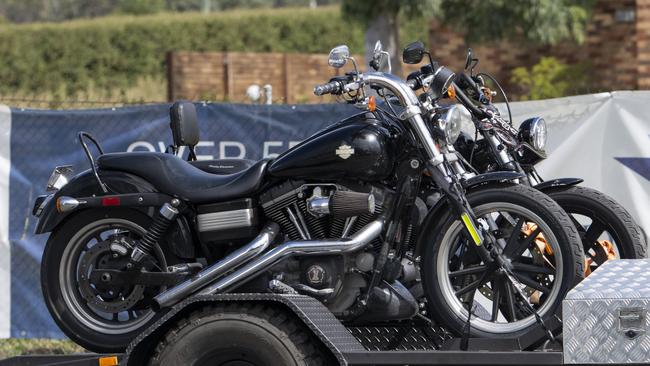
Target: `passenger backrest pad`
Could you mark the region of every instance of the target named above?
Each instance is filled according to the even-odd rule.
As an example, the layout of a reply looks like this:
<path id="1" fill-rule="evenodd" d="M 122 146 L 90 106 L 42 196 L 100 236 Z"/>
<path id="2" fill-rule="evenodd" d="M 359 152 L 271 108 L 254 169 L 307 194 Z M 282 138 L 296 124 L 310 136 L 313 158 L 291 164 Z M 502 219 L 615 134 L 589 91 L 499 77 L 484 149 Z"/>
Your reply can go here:
<path id="1" fill-rule="evenodd" d="M 180 101 L 173 104 L 170 109 L 170 126 L 173 134 L 174 146 L 178 147 L 185 146 L 194 147 L 199 141 L 199 131 L 196 108 L 193 103 Z"/>

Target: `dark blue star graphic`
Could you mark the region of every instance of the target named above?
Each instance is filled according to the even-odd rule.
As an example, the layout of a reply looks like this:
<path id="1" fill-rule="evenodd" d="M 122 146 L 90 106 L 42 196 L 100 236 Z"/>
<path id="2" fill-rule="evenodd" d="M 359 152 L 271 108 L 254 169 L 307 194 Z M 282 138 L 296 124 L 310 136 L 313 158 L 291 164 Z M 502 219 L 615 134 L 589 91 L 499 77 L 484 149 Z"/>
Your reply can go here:
<path id="1" fill-rule="evenodd" d="M 642 176 L 646 179 L 650 181 L 650 158 L 636 157 L 615 157 L 615 159 L 638 174 Z"/>

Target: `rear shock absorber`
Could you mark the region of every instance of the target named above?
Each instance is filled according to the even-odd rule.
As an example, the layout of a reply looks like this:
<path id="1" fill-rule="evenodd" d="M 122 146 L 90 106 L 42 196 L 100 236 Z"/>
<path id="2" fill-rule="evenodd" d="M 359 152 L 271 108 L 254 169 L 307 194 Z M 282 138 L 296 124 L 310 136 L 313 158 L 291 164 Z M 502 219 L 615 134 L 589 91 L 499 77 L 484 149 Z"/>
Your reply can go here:
<path id="1" fill-rule="evenodd" d="M 127 267 L 132 268 L 133 266 L 141 263 L 145 257 L 153 254 L 153 250 L 155 246 L 159 241 L 170 225 L 179 213 L 178 209 L 174 206 L 178 206 L 179 202 L 176 198 L 170 203 L 165 203 L 159 211 L 158 215 L 155 216 L 152 224 L 145 234 L 142 239 L 138 241 L 136 246 L 132 252 L 129 265 Z"/>

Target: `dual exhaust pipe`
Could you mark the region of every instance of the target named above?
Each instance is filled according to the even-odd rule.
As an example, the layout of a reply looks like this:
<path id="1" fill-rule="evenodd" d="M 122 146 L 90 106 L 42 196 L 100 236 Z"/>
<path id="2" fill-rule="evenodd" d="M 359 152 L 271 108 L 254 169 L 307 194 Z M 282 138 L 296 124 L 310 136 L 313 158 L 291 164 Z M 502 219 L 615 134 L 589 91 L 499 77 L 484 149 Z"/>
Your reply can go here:
<path id="1" fill-rule="evenodd" d="M 312 255 L 332 255 L 353 252 L 363 248 L 381 234 L 384 225 L 383 217 L 369 223 L 350 238 L 340 239 L 293 241 L 286 242 L 272 249 L 260 256 L 271 244 L 279 232 L 279 226 L 275 223 L 267 224 L 261 231 L 255 239 L 230 254 L 220 261 L 209 266 L 196 274 L 191 278 L 157 295 L 152 302 L 152 308 L 156 311 L 173 306 L 185 298 L 197 292 L 201 295 L 209 295 L 221 293 L 232 289 L 245 283 L 284 259 L 297 255 L 303 256 Z"/>

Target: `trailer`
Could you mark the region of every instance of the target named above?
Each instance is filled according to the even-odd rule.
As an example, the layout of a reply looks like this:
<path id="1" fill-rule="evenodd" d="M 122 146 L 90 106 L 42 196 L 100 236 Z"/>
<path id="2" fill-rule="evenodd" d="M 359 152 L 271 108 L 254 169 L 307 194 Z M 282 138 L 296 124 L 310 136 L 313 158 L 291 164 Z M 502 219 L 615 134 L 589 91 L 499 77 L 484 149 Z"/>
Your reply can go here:
<path id="1" fill-rule="evenodd" d="M 61 365 L 138 366 L 150 364 L 151 359 L 173 345 L 169 337 L 170 332 L 181 325 L 193 331 L 208 326 L 201 319 L 201 314 L 210 314 L 208 309 L 240 312 L 245 316 L 264 310 L 266 314 L 285 323 L 292 323 L 292 329 L 310 337 L 307 343 L 323 352 L 322 365 L 551 365 L 574 364 L 650 364 L 650 336 L 646 332 L 650 327 L 650 317 L 646 316 L 650 301 L 650 260 L 617 260 L 608 262 L 569 293 L 563 304 L 563 324 L 558 320 L 547 325 L 551 329 L 562 327 L 563 344 L 549 342 L 542 330 L 517 339 L 478 339 L 453 336 L 443 328 L 425 321 L 384 324 L 365 326 L 344 325 L 318 300 L 305 295 L 271 293 L 265 294 L 245 293 L 193 296 L 176 305 L 130 344 L 125 354 L 110 355 L 23 356 L 0 361 L 0 365 Z M 206 338 L 206 344 L 215 344 L 221 340 Z"/>

